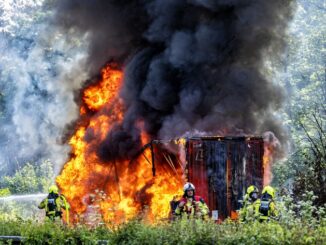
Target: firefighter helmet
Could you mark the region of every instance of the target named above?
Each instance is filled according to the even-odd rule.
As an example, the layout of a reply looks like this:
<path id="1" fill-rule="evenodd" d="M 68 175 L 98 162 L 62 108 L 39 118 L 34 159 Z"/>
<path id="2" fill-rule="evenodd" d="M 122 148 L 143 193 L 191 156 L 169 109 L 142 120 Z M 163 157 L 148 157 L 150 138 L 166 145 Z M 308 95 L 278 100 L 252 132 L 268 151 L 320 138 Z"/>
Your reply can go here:
<path id="1" fill-rule="evenodd" d="M 50 194 L 51 193 L 58 194 L 59 191 L 57 186 L 55 185 L 51 185 L 48 190 Z"/>
<path id="2" fill-rule="evenodd" d="M 188 182 L 184 185 L 183 189 L 185 193 L 187 191 L 189 190 L 191 190 L 195 191 L 195 187 L 192 183 Z"/>
<path id="3" fill-rule="evenodd" d="M 259 192 L 257 187 L 253 185 L 252 185 L 248 187 L 247 190 L 247 194 L 250 195 L 252 193 L 258 193 Z"/>
<path id="4" fill-rule="evenodd" d="M 273 187 L 269 186 L 265 186 L 262 192 L 263 195 L 266 193 L 270 195 L 274 200 L 275 197 L 275 191 Z"/>

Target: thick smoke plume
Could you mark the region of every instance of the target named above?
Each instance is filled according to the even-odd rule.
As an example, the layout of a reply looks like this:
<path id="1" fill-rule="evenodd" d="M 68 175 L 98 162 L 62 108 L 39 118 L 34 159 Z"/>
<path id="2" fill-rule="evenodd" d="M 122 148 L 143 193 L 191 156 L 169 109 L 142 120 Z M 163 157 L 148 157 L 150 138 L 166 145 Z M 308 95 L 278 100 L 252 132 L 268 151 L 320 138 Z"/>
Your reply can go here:
<path id="1" fill-rule="evenodd" d="M 7 174 L 28 161 L 33 163 L 48 159 L 54 163 L 56 173 L 60 170 L 69 153 L 69 147 L 63 143 L 61 138 L 65 131 L 66 126 L 78 117 L 78 108 L 74 100 L 74 91 L 80 89 L 83 82 L 89 77 L 83 64 L 85 48 L 81 45 L 76 45 L 74 38 L 67 42 L 61 38 L 63 34 L 51 28 L 50 22 L 53 8 L 46 0 L 8 0 L 0 2 L 0 48 L 1 52 L 0 69 L 0 166 L 1 174 Z M 81 65 L 84 70 L 78 70 Z"/>
<path id="2" fill-rule="evenodd" d="M 112 0 L 60 0 L 55 19 L 58 25 L 72 35 L 87 36 L 88 51 L 87 68 L 96 74 L 106 62 L 114 61 L 122 64 L 125 74 L 124 83 L 121 95 L 125 105 L 125 117 L 122 125 L 116 125 L 117 131 L 109 132 L 107 139 L 100 144 L 99 155 L 105 160 L 124 156 L 133 149 L 139 148 L 139 131 L 137 127 L 139 121 L 143 121 L 147 132 L 154 138 L 169 138 L 191 133 L 196 130 L 214 134 L 232 135 L 243 134 L 261 134 L 266 131 L 272 131 L 283 144 L 286 140 L 286 135 L 274 112 L 280 108 L 283 98 L 282 90 L 272 79 L 270 64 L 277 62 L 281 57 L 285 45 L 286 29 L 293 10 L 292 1 L 288 0 L 156 0 L 147 1 L 139 0 L 130 1 Z"/>

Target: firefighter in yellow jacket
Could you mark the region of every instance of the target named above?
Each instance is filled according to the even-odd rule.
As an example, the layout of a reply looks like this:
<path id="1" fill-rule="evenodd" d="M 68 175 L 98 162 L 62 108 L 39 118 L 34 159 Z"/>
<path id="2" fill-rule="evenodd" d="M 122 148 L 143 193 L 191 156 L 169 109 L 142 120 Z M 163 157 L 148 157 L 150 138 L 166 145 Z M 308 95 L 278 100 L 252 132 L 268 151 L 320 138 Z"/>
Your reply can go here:
<path id="1" fill-rule="evenodd" d="M 247 188 L 246 196 L 245 194 L 244 198 L 243 205 L 239 213 L 241 223 L 242 222 L 253 220 L 256 218 L 256 209 L 260 202 L 259 203 L 258 194 L 259 192 L 257 187 L 253 185 L 252 185 Z"/>
<path id="2" fill-rule="evenodd" d="M 263 189 L 261 197 L 258 203 L 259 204 L 255 206 L 255 212 L 256 216 L 261 222 L 270 220 L 271 219 L 277 220 L 279 214 L 274 200 L 275 198 L 275 190 L 271 186 L 267 186 Z"/>
<path id="3" fill-rule="evenodd" d="M 180 216 L 183 218 L 189 218 L 187 219 L 194 218 L 206 219 L 208 218 L 209 210 L 203 198 L 195 195 L 195 186 L 191 183 L 187 182 L 184 186 L 183 191 L 184 189 L 184 194 L 175 210 L 175 215 Z"/>
<path id="4" fill-rule="evenodd" d="M 49 193 L 47 197 L 39 204 L 38 208 L 41 209 L 45 209 L 46 215 L 46 217 L 50 220 L 54 221 L 57 219 L 61 219 L 62 217 L 62 210 L 63 208 L 66 212 L 66 221 L 68 225 L 69 223 L 69 212 L 70 206 L 65 197 L 64 196 L 59 194 L 59 191 L 57 185 L 53 185 L 49 187 Z"/>

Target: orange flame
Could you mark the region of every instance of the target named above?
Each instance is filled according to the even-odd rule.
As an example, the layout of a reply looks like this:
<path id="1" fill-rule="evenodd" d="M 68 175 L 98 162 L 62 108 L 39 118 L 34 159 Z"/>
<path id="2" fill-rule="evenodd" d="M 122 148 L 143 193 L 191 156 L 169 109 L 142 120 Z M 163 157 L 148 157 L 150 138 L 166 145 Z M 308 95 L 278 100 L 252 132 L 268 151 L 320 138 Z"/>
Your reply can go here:
<path id="1" fill-rule="evenodd" d="M 87 88 L 84 92 L 83 100 L 87 105 L 89 109 L 97 111 L 98 110 L 103 106 L 109 102 L 112 98 L 116 96 L 116 93 L 119 89 L 122 78 L 122 72 L 118 70 L 111 69 L 110 67 L 107 67 L 102 70 L 102 80 L 97 84 L 91 86 Z"/>
<path id="2" fill-rule="evenodd" d="M 81 121 L 79 126 L 69 142 L 72 153 L 70 160 L 65 164 L 61 173 L 57 178 L 57 182 L 62 192 L 68 200 L 71 206 L 72 213 L 75 214 L 74 221 L 81 221 L 92 223 L 91 212 L 99 212 L 101 217 L 104 221 L 118 224 L 141 214 L 152 223 L 156 219 L 166 218 L 169 213 L 169 203 L 176 194 L 180 193 L 182 182 L 181 178 L 182 174 L 181 168 L 177 168 L 177 173 L 160 162 L 157 164 L 156 177 L 152 177 L 151 152 L 148 148 L 135 160 L 131 162 L 126 160 L 107 162 L 102 162 L 96 154 L 99 145 L 105 138 L 112 128 L 113 124 L 123 120 L 124 112 L 123 105 L 117 97 L 124 77 L 121 71 L 108 65 L 102 72 L 102 79 L 96 84 L 85 89 L 83 93 L 83 100 L 85 104 L 80 109 Z M 142 131 L 141 138 L 143 145 L 149 142 L 150 138 L 143 129 L 143 124 L 139 123 L 138 128 Z M 95 115 L 91 116 L 95 111 Z"/>
<path id="3" fill-rule="evenodd" d="M 270 185 L 271 181 L 272 181 L 272 177 L 271 166 L 273 162 L 273 149 L 272 145 L 269 144 L 265 142 L 264 147 L 263 165 L 264 170 L 263 183 L 264 186 L 269 185 Z"/>

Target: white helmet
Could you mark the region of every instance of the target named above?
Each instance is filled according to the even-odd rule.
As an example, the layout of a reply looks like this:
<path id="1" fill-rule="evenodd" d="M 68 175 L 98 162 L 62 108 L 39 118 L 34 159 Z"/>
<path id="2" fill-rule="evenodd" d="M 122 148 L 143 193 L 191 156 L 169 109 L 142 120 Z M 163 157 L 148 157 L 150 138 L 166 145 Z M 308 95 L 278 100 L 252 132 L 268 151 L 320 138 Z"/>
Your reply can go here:
<path id="1" fill-rule="evenodd" d="M 192 183 L 188 182 L 184 185 L 183 189 L 185 193 L 187 190 L 195 190 L 195 187 Z"/>

